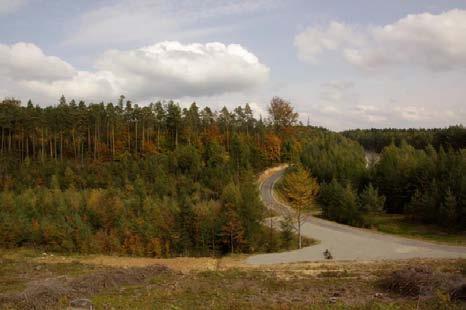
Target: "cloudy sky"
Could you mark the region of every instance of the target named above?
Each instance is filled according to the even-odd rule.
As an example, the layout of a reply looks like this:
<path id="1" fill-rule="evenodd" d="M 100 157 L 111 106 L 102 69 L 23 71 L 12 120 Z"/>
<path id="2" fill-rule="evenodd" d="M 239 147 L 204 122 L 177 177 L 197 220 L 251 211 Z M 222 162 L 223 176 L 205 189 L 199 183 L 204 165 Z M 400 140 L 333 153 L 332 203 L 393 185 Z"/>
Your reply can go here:
<path id="1" fill-rule="evenodd" d="M 193 101 L 218 108 L 231 107 L 250 102 L 259 114 L 265 114 L 266 107 L 272 96 L 283 96 L 294 104 L 303 121 L 337 130 L 350 128 L 391 127 L 443 127 L 453 124 L 466 123 L 466 0 L 326 0 L 113 0 L 0 0 L 0 97 L 15 97 L 25 101 L 29 99 L 42 106 L 56 104 L 60 96 L 91 101 L 114 101 L 122 94 L 141 104 L 162 99 L 174 99 L 185 105 Z"/>

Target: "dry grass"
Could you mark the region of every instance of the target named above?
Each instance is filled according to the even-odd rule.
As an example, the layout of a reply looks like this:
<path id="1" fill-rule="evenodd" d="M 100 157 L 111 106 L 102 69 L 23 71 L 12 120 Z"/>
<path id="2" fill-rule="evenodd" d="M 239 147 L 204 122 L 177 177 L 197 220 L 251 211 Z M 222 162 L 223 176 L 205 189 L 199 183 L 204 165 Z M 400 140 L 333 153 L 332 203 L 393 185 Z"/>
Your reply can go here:
<path id="1" fill-rule="evenodd" d="M 155 258 L 133 257 L 124 257 L 100 255 L 92 255 L 90 256 L 76 256 L 70 257 L 58 256 L 50 258 L 51 257 L 42 257 L 35 259 L 39 262 L 52 263 L 68 263 L 72 261 L 78 262 L 83 264 L 100 266 L 118 268 L 140 267 L 144 267 L 156 265 L 163 265 L 173 270 L 183 272 L 206 270 L 217 270 L 218 259 L 214 258 L 200 258 L 182 257 L 162 259 Z"/>
<path id="2" fill-rule="evenodd" d="M 455 287 L 454 283 L 462 280 L 450 274 L 435 272 L 428 266 L 419 266 L 407 268 L 395 271 L 380 280 L 380 286 L 386 290 L 405 296 L 431 296 L 435 289 L 445 286 L 449 289 Z"/>
<path id="3" fill-rule="evenodd" d="M 302 308 L 319 309 L 395 309 L 416 308 L 418 301 L 414 294 L 401 294 L 396 290 L 380 287 L 380 281 L 395 274 L 399 274 L 421 265 L 434 275 L 441 274 L 450 277 L 465 277 L 461 272 L 466 260 L 418 260 L 363 262 L 312 262 L 259 266 L 245 265 L 243 255 L 220 258 L 188 258 L 160 259 L 101 256 L 55 256 L 21 251 L 1 251 L 0 287 L 3 293 L 0 299 L 0 308 L 30 309 L 32 305 L 38 308 L 64 308 L 72 298 L 91 298 L 98 309 L 150 309 L 154 308 L 161 309 L 298 309 Z M 421 309 L 460 308 L 465 304 L 449 302 L 447 287 L 435 284 L 429 296 L 420 301 Z"/>
<path id="4" fill-rule="evenodd" d="M 65 306 L 69 300 L 84 296 L 93 296 L 105 290 L 114 290 L 124 286 L 139 284 L 143 284 L 154 277 L 168 271 L 167 267 L 161 266 L 151 266 L 146 268 L 113 269 L 100 271 L 90 274 L 79 276 L 74 278 L 67 276 L 60 276 L 30 281 L 25 289 L 19 293 L 0 294 L 0 305 L 26 309 L 47 309 L 57 306 Z"/>

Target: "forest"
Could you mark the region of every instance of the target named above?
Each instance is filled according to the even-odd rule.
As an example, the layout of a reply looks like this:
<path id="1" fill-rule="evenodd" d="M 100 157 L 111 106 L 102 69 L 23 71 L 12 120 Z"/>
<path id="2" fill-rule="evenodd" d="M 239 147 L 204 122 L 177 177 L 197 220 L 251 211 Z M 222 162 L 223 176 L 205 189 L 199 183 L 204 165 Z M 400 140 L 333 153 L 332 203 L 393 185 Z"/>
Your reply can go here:
<path id="1" fill-rule="evenodd" d="M 302 164 L 321 182 L 321 189 L 317 199 L 324 216 L 342 223 L 358 226 L 370 226 L 367 214 L 381 212 L 392 214 L 404 214 L 416 222 L 439 225 L 453 231 L 464 231 L 466 227 L 466 152 L 464 135 L 466 130 L 461 126 L 444 129 L 420 130 L 355 130 L 341 134 L 333 133 L 322 133 L 311 142 L 305 145 L 300 157 Z M 377 162 L 366 162 L 365 151 L 377 150 L 376 144 L 383 148 Z M 424 146 L 416 137 L 430 137 Z M 394 134 L 399 138 L 399 143 L 392 135 Z"/>
<path id="2" fill-rule="evenodd" d="M 444 128 L 422 129 L 396 129 L 392 128 L 384 129 L 362 129 L 350 130 L 342 132 L 343 135 L 351 139 L 358 141 L 366 150 L 380 153 L 384 147 L 394 144 L 399 147 L 403 141 L 418 149 L 425 149 L 430 145 L 438 150 L 441 146 L 445 149 L 452 148 L 458 150 L 466 147 L 466 128 L 460 125 Z"/>
<path id="3" fill-rule="evenodd" d="M 1 140 L 0 145 L 0 241 L 2 247 L 33 246 L 58 251 L 93 253 L 122 253 L 134 255 L 168 256 L 177 255 L 211 255 L 231 252 L 272 251 L 278 246 L 289 247 L 289 237 L 281 238 L 277 233 L 260 224 L 266 213 L 259 198 L 256 182 L 256 173 L 278 162 L 291 158 L 296 146 L 291 130 L 297 116 L 291 109 L 280 111 L 281 106 L 287 106 L 283 100 L 274 97 L 276 118 L 271 123 L 255 118 L 249 105 L 239 106 L 230 112 L 225 108 L 217 112 L 207 108 L 200 110 L 195 102 L 187 109 L 172 101 L 155 103 L 141 108 L 122 96 L 117 104 L 87 104 L 62 97 L 56 106 L 41 107 L 30 102 L 25 106 L 15 99 L 6 99 L 0 105 Z"/>
<path id="4" fill-rule="evenodd" d="M 184 108 L 172 101 L 156 102 L 146 106 L 140 106 L 121 96 L 117 103 L 89 103 L 61 98 L 55 106 L 43 107 L 9 98 L 0 102 L 0 247 L 32 246 L 54 251 L 89 253 L 111 253 L 161 257 L 181 255 L 215 255 L 233 252 L 259 252 L 291 247 L 289 229 L 280 233 L 261 224 L 268 214 L 259 197 L 256 179 L 258 173 L 276 164 L 286 162 L 305 171 L 318 182 L 317 204 L 325 218 L 356 226 L 371 226 L 365 215 L 376 212 L 406 214 L 415 222 L 429 223 L 455 230 L 466 230 L 466 157 L 464 128 L 460 126 L 445 129 L 413 130 L 357 130 L 339 133 L 298 123 L 298 115 L 288 101 L 275 96 L 269 104 L 269 115 L 257 117 L 247 103 L 230 111 L 225 107 L 217 112 L 207 107 L 200 109 L 196 103 Z M 380 152 L 380 161 L 367 163 L 364 149 Z"/>
<path id="5" fill-rule="evenodd" d="M 408 215 L 413 221 L 428 224 L 434 224 L 452 230 L 465 231 L 466 225 L 466 149 L 456 150 L 452 148 L 445 150 L 441 146 L 438 152 L 431 144 L 424 149 L 417 149 L 404 141 L 398 146 L 391 144 L 383 149 L 378 162 L 366 164 L 363 149 L 357 142 L 336 136 L 327 135 L 322 141 L 308 144 L 304 149 L 301 158 L 302 163 L 315 175 L 321 184 L 318 200 L 324 216 L 342 223 L 358 226 L 368 226 L 372 224 L 365 220 L 367 214 L 380 212 Z"/>

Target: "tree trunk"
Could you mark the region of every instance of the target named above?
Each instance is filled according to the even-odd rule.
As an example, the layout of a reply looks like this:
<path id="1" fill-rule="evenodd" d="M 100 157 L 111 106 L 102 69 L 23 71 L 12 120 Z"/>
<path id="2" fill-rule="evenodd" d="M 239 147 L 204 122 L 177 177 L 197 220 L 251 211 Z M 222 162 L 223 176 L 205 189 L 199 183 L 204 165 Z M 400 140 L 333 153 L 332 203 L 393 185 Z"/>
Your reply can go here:
<path id="1" fill-rule="evenodd" d="M 298 243 L 298 248 L 300 249 L 302 248 L 302 244 L 301 227 L 301 211 L 299 207 L 298 210 L 298 241 L 299 245 Z"/>
<path id="2" fill-rule="evenodd" d="M 75 130 L 73 127 L 72 132 L 72 137 L 73 151 L 75 160 L 77 160 L 77 152 L 76 143 L 75 134 Z"/>
<path id="3" fill-rule="evenodd" d="M 41 128 L 41 161 L 43 162 L 45 158 L 45 153 L 44 138 L 45 140 L 44 134 L 44 130 L 45 129 Z"/>
<path id="4" fill-rule="evenodd" d="M 215 231 L 213 228 L 211 232 L 212 234 L 212 254 L 215 254 Z"/>
<path id="5" fill-rule="evenodd" d="M 143 121 L 142 126 L 142 137 L 141 148 L 141 152 L 144 152 L 144 148 L 145 138 L 144 139 L 145 131 L 145 126 Z"/>
<path id="6" fill-rule="evenodd" d="M 61 130 L 60 135 L 60 161 L 64 160 L 63 159 L 63 133 Z"/>
<path id="7" fill-rule="evenodd" d="M 135 154 L 137 154 L 138 150 L 138 123 L 136 120 L 135 125 Z"/>
<path id="8" fill-rule="evenodd" d="M 3 153 L 4 137 L 4 129 L 2 126 L 1 135 L 1 144 L 0 153 L 4 154 Z"/>
<path id="9" fill-rule="evenodd" d="M 19 141 L 20 151 L 20 159 L 21 163 L 23 161 L 24 147 L 24 132 L 25 131 L 21 130 L 20 143 Z"/>
<path id="10" fill-rule="evenodd" d="M 230 235 L 231 249 L 231 253 L 234 253 L 233 237 L 233 232 L 231 230 Z"/>
<path id="11" fill-rule="evenodd" d="M 131 153 L 131 131 L 130 124 L 128 124 L 128 152 Z"/>
<path id="12" fill-rule="evenodd" d="M 105 131 L 106 141 L 107 146 L 109 149 L 111 144 L 110 127 L 110 123 L 107 117 L 106 126 L 106 133 Z"/>
<path id="13" fill-rule="evenodd" d="M 8 150 L 11 154 L 12 135 L 11 130 L 10 128 L 9 131 L 9 139 L 8 146 Z"/>
<path id="14" fill-rule="evenodd" d="M 54 158 L 53 153 L 53 140 L 51 137 L 49 140 L 49 144 L 50 158 L 52 159 Z"/>
<path id="15" fill-rule="evenodd" d="M 115 156 L 115 136 L 114 125 L 112 122 L 112 158 L 116 157 Z"/>
<path id="16" fill-rule="evenodd" d="M 56 160 L 58 157 L 57 139 L 57 136 L 55 132 L 54 135 L 54 156 Z"/>
<path id="17" fill-rule="evenodd" d="M 36 157 L 36 147 L 35 145 L 36 141 L 35 136 L 36 130 L 35 128 L 32 136 L 32 158 L 35 159 Z"/>
<path id="18" fill-rule="evenodd" d="M 81 165 L 85 164 L 84 163 L 84 141 L 82 141 L 81 144 Z"/>
<path id="19" fill-rule="evenodd" d="M 91 148 L 91 143 L 90 132 L 90 128 L 88 125 L 87 130 L 87 152 L 89 155 Z"/>
<path id="20" fill-rule="evenodd" d="M 94 139 L 94 160 L 96 160 L 97 156 L 97 121 L 95 122 Z"/>

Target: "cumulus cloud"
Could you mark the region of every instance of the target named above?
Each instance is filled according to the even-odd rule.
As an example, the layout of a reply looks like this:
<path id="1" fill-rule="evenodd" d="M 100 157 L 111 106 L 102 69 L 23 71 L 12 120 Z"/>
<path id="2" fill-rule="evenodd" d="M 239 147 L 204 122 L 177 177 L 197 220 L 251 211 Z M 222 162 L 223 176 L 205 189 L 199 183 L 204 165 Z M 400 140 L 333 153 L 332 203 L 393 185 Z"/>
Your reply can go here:
<path id="1" fill-rule="evenodd" d="M 63 94 L 69 97 L 79 99 L 84 99 L 100 101 L 103 100 L 110 100 L 116 98 L 122 94 L 126 94 L 117 81 L 118 78 L 111 72 L 99 71 L 95 72 L 81 71 L 77 71 L 71 78 L 51 81 L 41 81 L 37 80 L 19 81 L 18 84 L 27 93 L 31 94 L 32 97 L 38 96 L 45 99 L 55 99 Z"/>
<path id="2" fill-rule="evenodd" d="M 414 65 L 431 70 L 452 70 L 466 67 L 466 10 L 452 10 L 436 15 L 428 13 L 409 15 L 391 24 L 383 26 L 359 28 L 335 22 L 330 23 L 327 28 L 317 27 L 311 27 L 296 36 L 295 43 L 300 58 L 306 60 L 316 60 L 317 56 L 328 50 L 340 52 L 348 63 L 366 69 L 372 70 L 388 66 L 405 65 Z"/>
<path id="3" fill-rule="evenodd" d="M 57 57 L 50 56 L 46 56 L 40 48 L 33 44 L 20 42 L 10 46 L 0 44 L 0 74 L 14 79 L 23 80 L 41 80 L 50 81 L 72 77 L 75 73 L 74 68 L 70 65 Z"/>
<path id="4" fill-rule="evenodd" d="M 342 23 L 333 21 L 326 27 L 310 27 L 300 33 L 295 37 L 294 44 L 298 51 L 299 58 L 305 61 L 313 62 L 317 62 L 317 58 L 326 51 L 335 51 L 349 44 L 354 44 L 362 41 L 362 36 L 356 32 L 350 27 Z"/>
<path id="5" fill-rule="evenodd" d="M 106 52 L 96 65 L 99 69 L 109 71 L 122 78 L 121 81 L 129 93 L 144 97 L 155 93 L 166 97 L 187 96 L 210 95 L 247 89 L 263 82 L 267 79 L 269 70 L 266 66 L 260 63 L 257 57 L 238 44 L 225 45 L 221 43 L 194 44 L 184 45 L 178 42 L 163 42 L 136 50 L 126 51 L 113 50 Z"/>
<path id="6" fill-rule="evenodd" d="M 427 100 L 421 104 L 412 103 L 409 97 L 403 98 L 400 102 L 391 98 L 384 98 L 384 94 L 376 92 L 377 94 L 372 98 L 367 94 L 361 95 L 355 83 L 351 81 L 339 80 L 326 82 L 321 84 L 319 90 L 319 96 L 315 101 L 316 103 L 306 108 L 307 112 L 314 115 L 315 119 L 323 120 L 326 125 L 338 130 L 357 127 L 361 128 L 382 127 L 417 127 L 421 126 L 432 127 L 437 127 L 441 124 L 456 124 L 456 120 L 461 119 L 464 115 L 464 110 L 462 113 L 459 108 L 455 114 L 451 114 L 451 110 L 440 109 L 434 104 L 437 99 Z"/>
<path id="7" fill-rule="evenodd" d="M 126 94 L 135 99 L 142 100 L 150 98 L 178 98 L 188 96 L 206 96 L 246 90 L 255 87 L 268 79 L 269 68 L 260 62 L 256 56 L 238 44 L 225 45 L 221 43 L 193 44 L 184 45 L 178 42 L 163 42 L 133 50 L 108 50 L 97 60 L 94 71 L 81 71 L 57 57 L 45 56 L 41 49 L 32 44 L 21 43 L 10 46 L 0 45 L 0 71 L 4 79 L 9 79 L 9 84 L 16 83 L 16 87 L 22 87 L 26 90 L 51 98 L 56 98 L 62 94 L 70 97 L 100 99 L 114 98 L 120 94 Z"/>
<path id="8" fill-rule="evenodd" d="M 320 119 L 322 123 L 333 128 L 340 129 L 355 127 L 441 127 L 446 125 L 463 123 L 466 116 L 464 105 L 464 90 L 466 62 L 466 10 L 455 9 L 439 14 L 426 13 L 409 15 L 387 25 L 375 26 L 352 25 L 334 21 L 325 26 L 320 25 L 310 27 L 295 36 L 295 45 L 299 59 L 313 64 L 329 61 L 330 57 L 338 58 L 362 71 L 353 73 L 351 79 L 365 87 L 358 90 L 352 82 L 336 80 L 324 83 L 316 91 L 316 97 L 312 106 L 303 108 Z M 376 78 L 366 73 L 383 73 Z"/>

